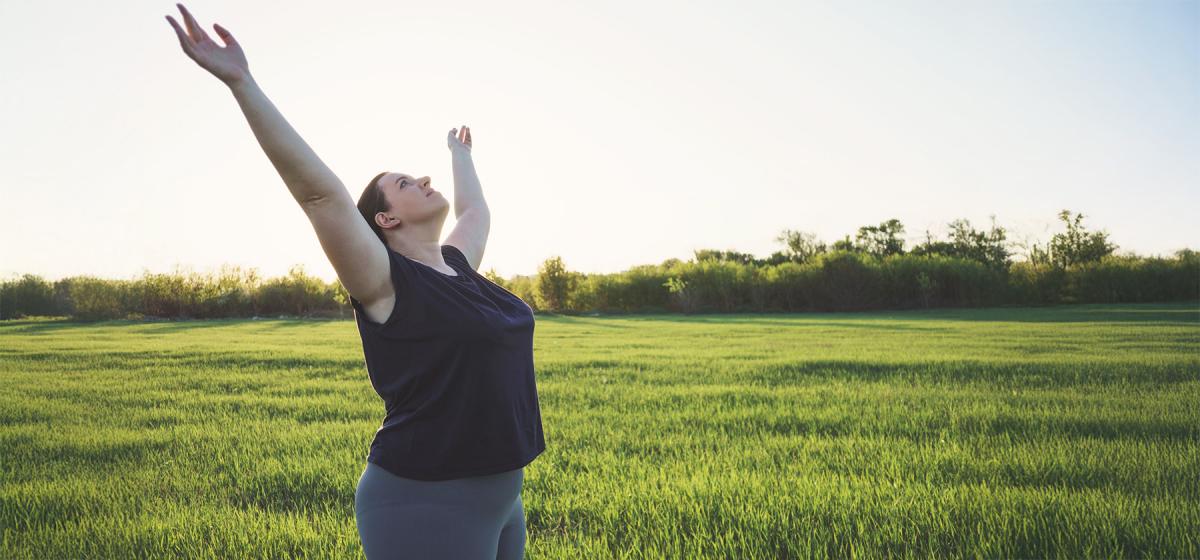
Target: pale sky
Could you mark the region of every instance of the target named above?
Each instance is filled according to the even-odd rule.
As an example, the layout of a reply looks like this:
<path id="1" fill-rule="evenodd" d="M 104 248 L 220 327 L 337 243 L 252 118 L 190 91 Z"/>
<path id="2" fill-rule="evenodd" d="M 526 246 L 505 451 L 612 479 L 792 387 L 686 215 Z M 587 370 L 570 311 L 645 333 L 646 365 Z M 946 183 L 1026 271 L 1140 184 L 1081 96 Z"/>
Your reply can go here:
<path id="1" fill-rule="evenodd" d="M 1200 249 L 1200 1 L 823 2 L 763 1 L 296 1 L 197 0 L 186 4 L 213 38 L 212 22 L 222 23 L 242 43 L 257 83 L 356 199 L 371 177 L 384 170 L 432 177 L 433 186 L 453 199 L 447 131 L 466 123 L 472 129 L 474 160 L 493 219 L 481 271 L 532 275 L 543 260 L 558 254 L 571 270 L 596 274 L 693 255 L 695 249 L 737 250 L 764 257 L 784 247 L 774 239 L 784 229 L 810 231 L 827 242 L 894 217 L 906 225 L 907 248 L 959 217 L 985 229 L 992 214 L 1013 238 L 1044 243 L 1062 227 L 1055 215 L 1064 207 L 1085 214 L 1085 226 L 1107 230 L 1121 252 L 1167 255 L 1182 247 Z M 228 88 L 185 56 L 165 15 L 180 16 L 173 2 L 0 1 L 0 280 L 31 272 L 51 280 L 78 274 L 125 279 L 176 268 L 209 273 L 228 263 L 279 277 L 294 263 L 329 282 L 336 278 L 306 217 L 260 148 Z M 453 209 L 443 229 L 443 239 L 454 227 Z"/>

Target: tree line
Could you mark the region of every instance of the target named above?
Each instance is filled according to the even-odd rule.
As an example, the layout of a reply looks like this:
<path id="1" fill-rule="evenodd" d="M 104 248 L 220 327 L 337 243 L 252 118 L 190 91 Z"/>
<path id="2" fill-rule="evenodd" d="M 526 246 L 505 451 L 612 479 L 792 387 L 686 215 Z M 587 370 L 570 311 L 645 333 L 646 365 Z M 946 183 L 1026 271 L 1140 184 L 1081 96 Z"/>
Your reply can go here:
<path id="1" fill-rule="evenodd" d="M 559 256 L 544 260 L 536 274 L 502 278 L 489 269 L 484 276 L 525 300 L 535 311 L 564 313 L 763 312 L 832 311 L 1047 304 L 1200 301 L 1200 257 L 1194 249 L 1179 249 L 1171 258 L 1117 255 L 1106 231 L 1088 231 L 1082 223 L 1084 216 L 1064 210 L 1058 216 L 1065 226 L 1044 245 L 1025 246 L 1007 240 L 1007 231 L 993 220 L 990 229 L 978 230 L 963 218 L 949 223 L 948 237 L 939 240 L 929 233 L 911 249 L 905 248 L 903 223 L 895 219 L 859 228 L 855 234 L 826 244 L 810 232 L 785 230 L 776 238 L 785 248 L 761 259 L 747 253 L 702 249 L 690 260 L 669 259 L 657 265 L 639 265 L 620 273 L 588 274 L 570 271 Z M 80 320 L 167 318 L 184 319 L 271 317 L 352 317 L 348 294 L 338 280 L 330 283 L 306 274 L 301 266 L 292 267 L 287 276 L 262 280 L 256 270 L 225 266 L 216 273 L 145 274 L 134 280 L 111 280 L 82 275 L 49 282 L 32 273 L 0 284 L 0 319 L 34 316 L 65 316 Z M 1025 260 L 1014 261 L 1014 249 L 1024 249 Z"/>

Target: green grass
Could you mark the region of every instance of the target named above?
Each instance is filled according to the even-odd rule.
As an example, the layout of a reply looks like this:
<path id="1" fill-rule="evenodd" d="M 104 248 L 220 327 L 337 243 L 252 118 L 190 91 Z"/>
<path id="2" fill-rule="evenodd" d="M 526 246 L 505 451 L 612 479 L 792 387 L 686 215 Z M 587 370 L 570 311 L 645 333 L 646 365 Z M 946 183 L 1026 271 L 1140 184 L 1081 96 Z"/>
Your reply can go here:
<path id="1" fill-rule="evenodd" d="M 526 468 L 524 498 L 530 558 L 1079 557 L 1199 557 L 1200 521 L 1200 308 L 1196 303 L 876 313 L 593 317 L 538 316 L 534 354 L 548 451 Z M 282 557 L 361 558 L 353 516 L 353 491 L 384 407 L 368 383 L 353 321 L 236 320 L 170 323 L 107 322 L 92 325 L 42 320 L 0 322 L 0 558 Z"/>

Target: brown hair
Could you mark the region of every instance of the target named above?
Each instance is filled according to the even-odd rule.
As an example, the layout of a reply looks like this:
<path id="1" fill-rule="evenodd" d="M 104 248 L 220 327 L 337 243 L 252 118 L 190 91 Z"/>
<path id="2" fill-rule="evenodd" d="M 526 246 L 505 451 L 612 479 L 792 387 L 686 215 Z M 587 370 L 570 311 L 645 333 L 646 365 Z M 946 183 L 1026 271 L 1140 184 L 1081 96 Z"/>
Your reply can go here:
<path id="1" fill-rule="evenodd" d="M 385 245 L 387 244 L 383 231 L 376 222 L 374 218 L 377 213 L 388 211 L 390 207 L 383 191 L 379 188 L 378 181 L 388 172 L 384 171 L 373 178 L 364 190 L 357 203 L 357 207 L 360 213 L 374 232 Z"/>

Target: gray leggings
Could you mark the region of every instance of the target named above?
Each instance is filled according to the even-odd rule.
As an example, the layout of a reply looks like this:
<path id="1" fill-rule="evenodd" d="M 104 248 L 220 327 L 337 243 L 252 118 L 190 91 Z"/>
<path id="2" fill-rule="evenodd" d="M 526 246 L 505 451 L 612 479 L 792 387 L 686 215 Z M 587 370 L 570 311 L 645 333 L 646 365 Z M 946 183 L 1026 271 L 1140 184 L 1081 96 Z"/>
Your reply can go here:
<path id="1" fill-rule="evenodd" d="M 355 494 L 355 518 L 363 549 L 368 560 L 397 559 L 514 560 L 523 559 L 526 531 L 521 493 L 523 486 L 523 468 L 497 474 L 440 481 L 423 481 L 400 477 L 368 461 L 358 483 Z"/>

